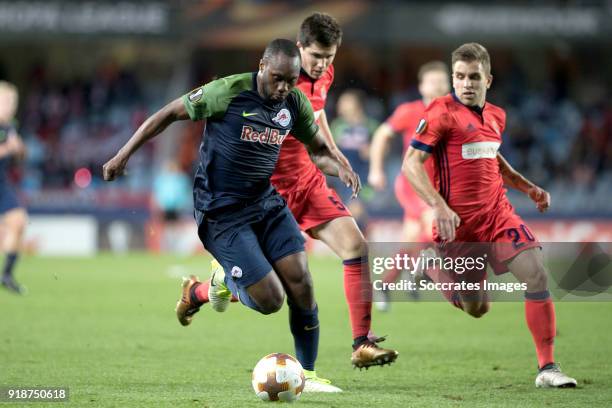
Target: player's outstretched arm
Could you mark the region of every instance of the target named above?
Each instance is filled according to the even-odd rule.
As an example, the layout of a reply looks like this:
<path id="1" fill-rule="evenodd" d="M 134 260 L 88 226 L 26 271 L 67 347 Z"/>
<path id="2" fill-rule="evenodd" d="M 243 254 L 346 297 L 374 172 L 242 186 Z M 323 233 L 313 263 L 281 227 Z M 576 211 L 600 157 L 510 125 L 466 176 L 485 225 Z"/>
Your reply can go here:
<path id="1" fill-rule="evenodd" d="M 335 154 L 331 150 L 325 138 L 319 130 L 307 146 L 311 159 L 321 171 L 328 175 L 338 177 L 346 186 L 351 188 L 353 192 L 352 198 L 355 198 L 361 189 L 361 183 L 359 177 L 350 166 L 346 164 Z"/>
<path id="2" fill-rule="evenodd" d="M 391 140 L 395 134 L 390 125 L 386 123 L 382 123 L 375 131 L 370 148 L 370 168 L 368 176 L 368 184 L 378 191 L 384 190 L 387 182 L 383 163 Z"/>
<path id="3" fill-rule="evenodd" d="M 524 176 L 514 169 L 500 153 L 498 153 L 497 158 L 501 175 L 505 185 L 522 192 L 530 197 L 535 202 L 537 207 L 540 212 L 546 211 L 550 206 L 551 202 L 551 198 L 549 193 L 524 177 Z"/>
<path id="4" fill-rule="evenodd" d="M 189 115 L 181 98 L 178 98 L 169 103 L 147 119 L 136 131 L 133 135 L 117 153 L 114 157 L 104 164 L 103 169 L 103 176 L 105 181 L 111 181 L 123 174 L 126 165 L 131 155 L 135 152 L 145 143 L 160 133 L 175 121 L 189 119 Z"/>
<path id="5" fill-rule="evenodd" d="M 402 171 L 405 175 L 417 193 L 434 211 L 434 220 L 438 232 L 443 241 L 452 242 L 455 238 L 455 230 L 459 226 L 461 221 L 459 217 L 447 204 L 440 194 L 436 191 L 429 178 L 424 167 L 424 163 L 431 154 L 424 151 L 409 147 L 404 158 L 402 166 Z"/>

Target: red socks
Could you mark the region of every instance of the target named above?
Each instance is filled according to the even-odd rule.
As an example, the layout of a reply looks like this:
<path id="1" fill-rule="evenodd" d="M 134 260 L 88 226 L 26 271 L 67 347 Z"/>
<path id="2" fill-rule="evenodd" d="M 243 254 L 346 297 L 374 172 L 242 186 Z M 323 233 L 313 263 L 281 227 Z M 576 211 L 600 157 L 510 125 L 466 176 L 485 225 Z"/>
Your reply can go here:
<path id="1" fill-rule="evenodd" d="M 208 294 L 208 290 L 210 285 L 210 279 L 207 279 L 207 280 L 203 282 L 195 288 L 194 292 L 196 297 L 199 302 L 205 303 L 209 302 Z"/>
<path id="2" fill-rule="evenodd" d="M 548 291 L 532 293 L 525 293 L 525 315 L 528 327 L 533 337 L 537 355 L 539 368 L 543 367 L 547 364 L 554 363 L 554 339 L 556 332 L 556 323 L 554 305 Z"/>
<path id="3" fill-rule="evenodd" d="M 207 280 L 203 282 L 194 289 L 194 293 L 198 301 L 202 303 L 206 303 L 209 302 L 208 293 L 209 288 L 210 284 L 210 279 L 207 279 Z M 231 302 L 238 302 L 238 298 L 232 294 Z"/>
<path id="4" fill-rule="evenodd" d="M 353 338 L 367 336 L 371 326 L 372 288 L 370 278 L 368 259 L 367 257 L 356 258 L 343 261 L 344 269 L 344 284 L 345 296 L 348 304 Z"/>

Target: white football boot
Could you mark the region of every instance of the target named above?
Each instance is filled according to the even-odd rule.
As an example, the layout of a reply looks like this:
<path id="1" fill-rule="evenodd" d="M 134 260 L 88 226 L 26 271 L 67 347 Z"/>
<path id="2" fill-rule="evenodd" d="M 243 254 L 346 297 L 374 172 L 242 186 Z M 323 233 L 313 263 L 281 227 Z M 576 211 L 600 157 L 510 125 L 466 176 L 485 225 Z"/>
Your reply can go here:
<path id="1" fill-rule="evenodd" d="M 573 388 L 577 386 L 577 381 L 573 378 L 566 375 L 561 371 L 558 364 L 553 364 L 550 368 L 544 369 L 540 371 L 535 380 L 535 384 L 537 388 Z"/>
<path id="2" fill-rule="evenodd" d="M 332 385 L 330 380 L 318 377 L 315 371 L 304 370 L 305 378 L 305 385 L 303 391 L 305 393 L 335 393 L 342 392 L 342 389 Z"/>
<path id="3" fill-rule="evenodd" d="M 224 281 L 225 273 L 218 261 L 214 260 L 211 263 L 211 277 L 208 292 L 209 301 L 212 309 L 218 312 L 224 312 L 228 307 L 232 297 L 231 291 L 227 287 Z"/>

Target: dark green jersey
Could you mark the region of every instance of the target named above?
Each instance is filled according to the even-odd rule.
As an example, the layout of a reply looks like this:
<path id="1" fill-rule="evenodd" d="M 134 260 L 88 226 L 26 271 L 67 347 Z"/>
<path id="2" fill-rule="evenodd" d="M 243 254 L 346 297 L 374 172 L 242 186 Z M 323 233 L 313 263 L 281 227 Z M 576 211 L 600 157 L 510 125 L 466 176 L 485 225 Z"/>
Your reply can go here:
<path id="1" fill-rule="evenodd" d="M 264 100 L 257 92 L 256 73 L 245 73 L 218 79 L 198 88 L 183 96 L 183 102 L 192 120 L 206 120 L 203 142 L 200 147 L 200 161 L 194 184 L 194 204 L 196 209 L 203 211 L 212 210 L 238 203 L 249 202 L 271 191 L 270 178 L 274 170 L 282 142 L 289 133 L 305 143 L 309 143 L 318 130 L 309 101 L 303 93 L 296 88 L 292 90 L 286 100 L 277 104 Z"/>

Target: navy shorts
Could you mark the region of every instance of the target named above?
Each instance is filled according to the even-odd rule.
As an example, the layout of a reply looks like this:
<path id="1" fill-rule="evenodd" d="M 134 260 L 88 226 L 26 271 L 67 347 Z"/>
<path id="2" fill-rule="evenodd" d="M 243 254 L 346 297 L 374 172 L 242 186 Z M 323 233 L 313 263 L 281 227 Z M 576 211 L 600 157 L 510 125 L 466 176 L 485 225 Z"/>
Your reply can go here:
<path id="1" fill-rule="evenodd" d="M 203 213 L 197 210 L 195 214 L 198 225 L 198 235 L 205 248 L 211 253 L 224 269 L 228 286 L 235 294 L 237 288 L 244 289 L 260 281 L 273 269 L 272 264 L 286 256 L 304 251 L 304 239 L 294 218 L 283 198 L 274 190 L 271 194 L 246 206 L 239 206 Z"/>
<path id="2" fill-rule="evenodd" d="M 16 195 L 12 188 L 5 186 L 0 186 L 0 214 L 1 214 L 13 209 L 22 207 L 18 200 Z"/>

